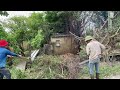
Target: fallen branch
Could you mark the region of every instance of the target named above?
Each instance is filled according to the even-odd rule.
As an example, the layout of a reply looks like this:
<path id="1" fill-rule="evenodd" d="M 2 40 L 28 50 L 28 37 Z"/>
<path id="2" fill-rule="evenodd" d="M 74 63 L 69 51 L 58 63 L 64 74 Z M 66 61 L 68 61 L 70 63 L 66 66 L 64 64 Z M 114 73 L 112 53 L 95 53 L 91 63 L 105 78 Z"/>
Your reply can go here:
<path id="1" fill-rule="evenodd" d="M 108 41 L 107 39 L 108 42 L 104 45 L 106 46 L 109 44 L 110 40 L 110 37 Z"/>
<path id="2" fill-rule="evenodd" d="M 111 49 L 111 47 L 109 45 L 108 47 L 106 46 L 107 47 L 105 51 L 104 50 L 102 54 L 105 62 L 106 60 L 109 65 L 109 57 L 108 59 L 109 52 Z"/>
<path id="3" fill-rule="evenodd" d="M 119 12 L 112 18 L 114 19 L 120 12 Z"/>
<path id="4" fill-rule="evenodd" d="M 95 36 L 96 35 L 97 37 L 101 36 L 99 34 L 98 35 L 96 30 L 93 30 Z"/>
<path id="5" fill-rule="evenodd" d="M 120 27 L 119 27 L 115 34 L 109 37 L 109 39 L 105 46 L 107 46 L 109 43 L 111 38 L 116 37 L 114 36 L 118 35 L 118 33 L 120 29 Z"/>
<path id="6" fill-rule="evenodd" d="M 102 38 L 101 43 L 103 43 L 103 42 L 109 34 L 107 33 L 103 39 Z"/>
<path id="7" fill-rule="evenodd" d="M 52 72 L 51 67 L 50 69 L 50 65 L 49 68 L 50 74 Z"/>
<path id="8" fill-rule="evenodd" d="M 105 23 L 104 19 L 99 15 L 100 19 Z"/>
<path id="9" fill-rule="evenodd" d="M 108 18 L 100 29 L 101 30 L 102 30 L 104 26 L 105 26 L 108 21 Z"/>
<path id="10" fill-rule="evenodd" d="M 116 37 L 114 36 L 118 35 L 118 33 L 120 29 L 120 27 L 119 27 L 115 34 L 110 37 L 111 38 Z"/>
<path id="11" fill-rule="evenodd" d="M 89 60 L 86 60 L 80 63 L 79 64 L 80 66 L 89 62 Z"/>
<path id="12" fill-rule="evenodd" d="M 75 37 L 75 38 L 79 40 L 83 39 L 83 38 L 76 35 L 69 31 L 69 33 Z"/>

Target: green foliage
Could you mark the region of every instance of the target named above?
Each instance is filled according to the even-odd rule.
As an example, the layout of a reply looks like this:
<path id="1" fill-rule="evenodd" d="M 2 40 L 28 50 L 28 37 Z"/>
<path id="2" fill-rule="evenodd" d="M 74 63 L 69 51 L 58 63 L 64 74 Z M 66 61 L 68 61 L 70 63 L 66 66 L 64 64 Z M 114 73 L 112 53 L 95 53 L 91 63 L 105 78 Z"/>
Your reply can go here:
<path id="1" fill-rule="evenodd" d="M 81 30 L 81 28 L 79 29 L 78 26 L 82 27 L 81 26 L 81 21 L 79 24 L 78 21 L 83 20 L 82 22 L 86 21 L 85 20 L 85 18 L 82 18 L 81 15 L 81 11 L 47 11 L 44 13 L 32 13 L 28 18 L 26 17 L 21 16 L 19 17 L 14 17 L 9 20 L 8 23 L 5 23 L 5 27 L 9 28 L 11 32 L 7 33 L 5 32 L 2 26 L 0 26 L 0 35 L 2 39 L 6 38 L 10 43 L 12 47 L 14 47 L 15 52 L 17 52 L 21 51 L 20 46 L 24 46 L 23 43 L 24 42 L 26 41 L 32 44 L 33 49 L 38 48 L 40 48 L 40 46 L 48 41 L 49 41 L 50 37 L 53 33 L 66 33 L 67 30 L 71 30 L 73 24 L 73 21 L 75 21 L 76 29 L 72 29 L 73 30 Z M 43 55 L 37 60 L 33 62 L 32 67 L 33 68 L 28 69 L 25 71 L 17 70 L 14 66 L 11 70 L 12 76 L 12 78 L 17 79 L 24 79 L 22 78 L 30 79 L 28 78 L 35 79 L 46 79 L 63 78 L 67 78 L 69 73 L 67 69 L 66 70 L 64 65 L 67 63 L 63 63 L 61 59 L 57 56 L 45 55 Z M 103 78 L 112 74 L 120 74 L 119 70 L 120 66 L 119 64 L 117 64 L 112 67 L 108 65 L 101 65 L 100 68 L 100 73 L 101 78 Z M 96 12 L 95 10 L 94 15 L 95 15 L 92 19 L 92 21 L 97 25 L 95 26 L 100 27 L 103 23 L 102 19 L 105 20 L 107 19 L 107 11 L 100 11 Z M 106 29 L 102 30 L 104 31 L 103 38 L 106 34 L 107 33 L 115 33 L 118 28 L 120 25 L 120 17 L 118 17 L 114 20 L 113 25 L 113 26 L 115 30 L 110 30 Z M 80 79 L 83 78 L 89 78 L 89 71 L 87 66 L 85 66 L 80 72 Z M 86 60 L 87 56 L 86 54 L 85 47 L 82 47 L 82 49 L 80 53 L 80 57 L 82 60 Z M 86 34 L 89 35 L 93 35 L 92 30 L 88 30 Z M 103 17 L 102 18 L 101 20 L 99 16 Z M 87 15 L 83 16 L 86 17 L 87 17 Z M 14 62 L 17 63 L 17 61 Z"/>
<path id="2" fill-rule="evenodd" d="M 109 65 L 109 64 L 102 62 L 100 64 L 100 78 L 103 79 L 107 78 L 111 76 L 118 75 L 120 74 L 120 63 L 116 63 L 112 66 Z M 86 65 L 82 70 L 80 74 L 80 79 L 83 79 L 88 78 L 86 79 L 90 78 L 89 71 L 88 67 Z M 95 76 L 95 73 L 94 74 Z"/>
<path id="3" fill-rule="evenodd" d="M 24 41 L 31 42 L 32 40 L 32 44 L 33 48 L 39 48 L 39 47 L 43 41 L 44 35 L 47 35 L 40 31 L 42 30 L 39 30 L 43 28 L 44 19 L 43 16 L 44 18 L 44 13 L 32 13 L 31 16 L 27 17 L 29 18 L 22 16 L 16 16 L 9 19 L 7 23 L 5 22 L 3 23 L 4 27 L 9 29 L 9 32 L 6 38 L 11 44 L 17 52 L 23 51 L 21 52 L 23 52 L 25 48 L 23 47 L 24 45 L 23 46 L 24 42 L 23 44 Z M 2 33 L 1 37 L 3 35 Z"/>
<path id="4" fill-rule="evenodd" d="M 14 67 L 15 68 L 10 69 L 12 79 L 24 79 L 26 77 L 26 73 L 24 71 L 20 70 L 19 70 Z"/>
<path id="5" fill-rule="evenodd" d="M 48 21 L 49 26 L 49 30 L 53 30 L 53 33 L 61 33 L 65 32 L 66 26 L 68 23 L 69 18 L 70 14 L 69 12 L 61 11 L 47 11 L 46 14 L 45 19 L 47 23 Z"/>
<path id="6" fill-rule="evenodd" d="M 17 16 L 10 18 L 8 21 L 8 23 L 4 23 L 4 27 L 8 28 L 10 30 L 8 34 L 9 34 L 7 37 L 7 39 L 14 48 L 16 52 L 24 52 L 23 42 L 27 40 L 28 33 L 27 35 L 28 30 L 26 22 L 27 18 L 23 16 L 15 17 Z"/>
<path id="7" fill-rule="evenodd" d="M 119 26 L 120 28 L 120 16 L 119 16 L 113 20 L 113 26 L 116 30 Z"/>
<path id="8" fill-rule="evenodd" d="M 10 32 L 8 33 L 12 33 L 11 34 L 16 40 L 18 43 L 22 43 L 25 39 L 26 41 L 27 34 L 24 33 L 27 33 L 26 21 L 26 17 L 21 16 L 19 17 L 14 17 L 10 18 L 9 22 L 5 25 L 5 27 L 10 29 Z M 13 35 L 14 35 L 15 36 L 13 36 Z"/>
<path id="9" fill-rule="evenodd" d="M 36 34 L 35 38 L 33 38 L 31 43 L 34 48 L 40 48 L 41 42 L 43 41 L 44 37 L 42 34 L 42 30 L 39 30 L 37 36 Z"/>
<path id="10" fill-rule="evenodd" d="M 62 60 L 58 57 L 60 56 L 45 55 L 42 56 L 40 56 L 39 59 L 35 60 L 32 65 L 32 68 L 28 70 L 26 70 L 27 76 L 26 78 L 34 79 L 32 78 L 37 79 L 53 79 L 62 78 L 66 78 L 68 74 L 69 73 L 64 70 L 63 71 L 62 73 L 62 67 L 63 69 L 62 64 Z"/>
<path id="11" fill-rule="evenodd" d="M 69 71 L 64 68 L 64 64 L 65 65 L 67 64 L 63 62 L 59 56 L 46 55 L 42 55 L 33 62 L 31 68 L 30 68 L 25 71 L 19 70 L 15 68 L 15 63 L 14 65 L 10 70 L 10 71 L 12 75 L 12 79 L 60 79 L 60 78 L 64 79 L 68 78 L 69 72 Z M 101 62 L 100 65 L 100 77 L 101 79 L 106 78 L 113 75 L 117 75 L 120 74 L 120 63 L 118 62 L 114 63 L 111 67 L 111 65 L 106 63 L 107 62 Z M 81 69 L 79 73 L 79 78 L 77 79 L 88 79 L 90 78 L 88 65 L 85 66 Z M 15 62 L 16 63 L 19 63 L 20 61 L 16 59 Z M 95 76 L 95 71 L 94 74 Z"/>
<path id="12" fill-rule="evenodd" d="M 59 18 L 58 19 L 57 13 L 59 12 L 55 11 L 47 11 L 46 14 L 45 18 L 47 22 L 53 23 L 51 22 L 57 22 Z"/>
<path id="13" fill-rule="evenodd" d="M 42 26 L 44 22 L 44 17 L 43 19 L 44 13 L 32 13 L 31 16 L 28 17 L 27 22 L 27 26 L 29 30 L 29 35 L 32 37 L 30 39 L 35 37 L 38 33 L 38 30 L 42 29 Z"/>
<path id="14" fill-rule="evenodd" d="M 90 35 L 93 36 L 93 30 L 91 29 L 87 29 L 86 31 L 86 35 Z"/>
<path id="15" fill-rule="evenodd" d="M 103 78 L 114 75 L 119 74 L 120 74 L 120 64 L 119 66 L 120 63 L 117 63 L 112 66 L 106 65 L 104 65 L 104 66 L 100 68 L 100 70 L 102 74 L 101 73 L 101 78 Z"/>
<path id="16" fill-rule="evenodd" d="M 1 15 L 5 16 L 8 16 L 9 14 L 5 11 L 0 11 L 0 15 L 3 16 Z"/>
<path id="17" fill-rule="evenodd" d="M 0 39 L 6 39 L 7 35 L 7 34 L 1 24 L 0 27 Z"/>
<path id="18" fill-rule="evenodd" d="M 46 55 L 42 55 L 44 56 L 41 56 L 36 60 L 33 62 L 31 68 L 26 70 L 27 71 L 22 71 L 15 68 L 16 64 L 18 64 L 20 61 L 16 59 L 13 66 L 10 70 L 12 77 L 12 79 L 52 79 L 67 78 L 69 72 L 66 70 L 61 68 L 65 68 L 62 66 L 66 63 L 63 63 L 61 59 L 60 60 L 59 56 Z"/>
<path id="19" fill-rule="evenodd" d="M 33 42 L 32 43 L 32 47 L 35 48 L 39 48 L 41 45 L 42 44 L 46 42 L 47 35 L 50 35 L 48 34 L 49 32 L 49 31 L 45 23 L 44 16 L 46 15 L 43 13 L 32 13 L 31 16 L 28 17 L 27 21 L 28 33 L 28 37 L 27 35 L 29 43 Z"/>
<path id="20" fill-rule="evenodd" d="M 81 46 L 81 50 L 82 49 L 79 53 L 79 55 L 82 61 L 83 60 L 87 59 L 86 47 L 85 46 Z"/>

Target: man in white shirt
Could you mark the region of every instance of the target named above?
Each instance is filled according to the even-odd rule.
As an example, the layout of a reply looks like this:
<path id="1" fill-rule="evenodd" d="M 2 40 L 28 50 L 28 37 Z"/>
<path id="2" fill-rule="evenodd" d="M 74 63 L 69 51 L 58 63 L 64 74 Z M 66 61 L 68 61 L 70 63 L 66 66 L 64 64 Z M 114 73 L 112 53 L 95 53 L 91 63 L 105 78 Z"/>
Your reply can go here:
<path id="1" fill-rule="evenodd" d="M 86 51 L 88 56 L 89 54 L 89 67 L 90 75 L 91 79 L 94 79 L 94 67 L 95 65 L 96 75 L 96 79 L 99 79 L 99 64 L 102 51 L 105 50 L 105 46 L 99 42 L 95 40 L 94 39 L 92 36 L 87 36 L 86 35 L 85 40 L 87 42 Z"/>

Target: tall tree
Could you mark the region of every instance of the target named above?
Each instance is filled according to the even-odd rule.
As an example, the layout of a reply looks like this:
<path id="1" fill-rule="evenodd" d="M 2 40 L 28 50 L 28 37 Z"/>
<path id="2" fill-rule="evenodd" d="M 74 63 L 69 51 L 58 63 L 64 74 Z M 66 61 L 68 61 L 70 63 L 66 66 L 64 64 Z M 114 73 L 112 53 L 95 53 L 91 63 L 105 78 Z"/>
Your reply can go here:
<path id="1" fill-rule="evenodd" d="M 40 30 L 41 29 L 44 22 L 43 15 L 44 17 L 44 13 L 35 13 L 35 12 L 31 14 L 27 19 L 27 26 L 30 32 L 31 38 L 33 38 L 38 34 L 38 30 Z"/>
<path id="2" fill-rule="evenodd" d="M 7 24 L 5 24 L 3 25 L 11 31 L 8 33 L 13 33 L 10 35 L 13 35 L 16 42 L 14 42 L 17 46 L 18 44 L 19 49 L 20 47 L 21 53 L 23 56 L 24 54 L 24 50 L 23 43 L 26 39 L 27 41 L 27 34 L 26 34 L 28 30 L 26 24 L 26 20 L 27 18 L 23 16 L 19 16 L 21 17 L 14 17 L 10 18 Z"/>

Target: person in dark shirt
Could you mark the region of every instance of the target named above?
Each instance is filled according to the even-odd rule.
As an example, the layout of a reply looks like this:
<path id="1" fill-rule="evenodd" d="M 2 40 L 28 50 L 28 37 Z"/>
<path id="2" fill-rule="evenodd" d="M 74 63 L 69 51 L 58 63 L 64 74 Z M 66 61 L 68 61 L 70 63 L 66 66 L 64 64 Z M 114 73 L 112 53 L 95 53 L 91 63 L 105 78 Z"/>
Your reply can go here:
<path id="1" fill-rule="evenodd" d="M 8 55 L 13 56 L 20 57 L 21 59 L 22 56 L 12 52 L 6 48 L 8 48 L 8 42 L 5 40 L 0 40 L 0 77 L 2 80 L 5 75 L 6 79 L 11 79 L 11 75 L 10 71 L 6 68 L 6 63 L 7 57 Z"/>

